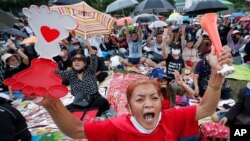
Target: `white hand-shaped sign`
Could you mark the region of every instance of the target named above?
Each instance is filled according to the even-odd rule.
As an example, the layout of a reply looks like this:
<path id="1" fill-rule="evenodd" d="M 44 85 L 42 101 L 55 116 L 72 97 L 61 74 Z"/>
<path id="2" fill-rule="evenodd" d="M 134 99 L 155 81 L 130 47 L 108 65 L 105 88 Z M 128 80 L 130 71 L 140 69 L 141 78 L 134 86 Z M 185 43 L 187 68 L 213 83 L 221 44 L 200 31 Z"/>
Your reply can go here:
<path id="1" fill-rule="evenodd" d="M 40 55 L 41 58 L 46 58 L 51 59 L 59 54 L 61 50 L 59 45 L 59 41 L 68 37 L 69 33 L 68 29 L 69 30 L 73 30 L 77 28 L 77 22 L 72 16 L 59 14 L 58 12 L 54 10 L 50 10 L 47 6 L 42 5 L 44 6 L 38 7 L 34 5 L 33 5 L 29 7 L 31 9 L 25 8 L 23 10 L 24 15 L 28 17 L 28 22 L 30 26 L 33 30 L 37 38 L 38 39 L 36 45 L 35 43 L 35 48 L 36 52 Z"/>

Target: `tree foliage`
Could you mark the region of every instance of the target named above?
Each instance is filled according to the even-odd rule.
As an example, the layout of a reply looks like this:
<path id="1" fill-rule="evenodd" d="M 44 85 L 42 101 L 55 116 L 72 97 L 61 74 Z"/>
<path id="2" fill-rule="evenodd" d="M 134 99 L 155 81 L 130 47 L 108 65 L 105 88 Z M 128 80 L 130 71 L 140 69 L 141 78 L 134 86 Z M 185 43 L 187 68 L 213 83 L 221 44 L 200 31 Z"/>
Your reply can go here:
<path id="1" fill-rule="evenodd" d="M 234 5 L 234 6 L 236 10 L 250 10 L 250 2 L 246 2 L 246 0 L 227 0 L 229 1 L 235 4 Z"/>
<path id="2" fill-rule="evenodd" d="M 5 11 L 12 11 L 14 9 L 20 9 L 24 7 L 27 7 L 33 4 L 38 5 L 48 5 L 48 1 L 50 0 L 0 0 L 0 9 L 3 9 Z"/>
<path id="3" fill-rule="evenodd" d="M 24 7 L 27 7 L 32 4 L 39 5 L 48 5 L 49 1 L 48 3 L 49 0 L 0 0 L 0 9 L 2 9 L 6 11 L 13 11 L 13 9 L 20 9 Z M 102 12 L 105 12 L 107 6 L 111 3 L 115 1 L 116 0 L 83 0 L 87 3 L 94 8 Z M 236 10 L 250 10 L 250 2 L 246 2 L 245 0 L 227 0 L 233 3 Z M 123 10 L 125 14 L 126 15 L 130 14 L 133 12 L 133 8 L 128 8 Z M 167 0 L 173 5 L 175 5 L 175 0 Z M 124 13 L 122 11 L 117 11 L 116 13 L 120 14 Z M 144 0 L 137 0 L 138 2 L 142 2 Z"/>

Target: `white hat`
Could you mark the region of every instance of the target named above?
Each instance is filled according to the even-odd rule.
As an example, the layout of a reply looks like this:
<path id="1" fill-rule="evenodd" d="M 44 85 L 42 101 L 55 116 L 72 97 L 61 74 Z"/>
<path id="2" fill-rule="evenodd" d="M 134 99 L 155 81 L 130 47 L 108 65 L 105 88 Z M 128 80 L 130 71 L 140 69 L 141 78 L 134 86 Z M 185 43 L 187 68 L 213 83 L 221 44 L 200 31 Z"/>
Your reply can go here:
<path id="1" fill-rule="evenodd" d="M 6 99 L 7 100 L 11 100 L 9 96 L 9 95 L 2 93 L 0 93 L 0 98 Z"/>
<path id="2" fill-rule="evenodd" d="M 239 30 L 235 30 L 231 33 L 233 34 L 240 33 L 240 31 Z"/>
<path id="3" fill-rule="evenodd" d="M 6 53 L 5 54 L 1 56 L 1 60 L 6 64 L 6 60 L 12 56 L 13 56 L 13 54 L 7 53 Z"/>
<path id="4" fill-rule="evenodd" d="M 202 36 L 205 35 L 209 36 L 207 35 L 209 34 L 205 31 L 203 31 Z"/>
<path id="5" fill-rule="evenodd" d="M 250 82 L 247 83 L 247 88 L 250 89 Z"/>
<path id="6" fill-rule="evenodd" d="M 228 14 L 221 17 L 226 18 L 227 18 L 231 17 L 231 14 Z"/>

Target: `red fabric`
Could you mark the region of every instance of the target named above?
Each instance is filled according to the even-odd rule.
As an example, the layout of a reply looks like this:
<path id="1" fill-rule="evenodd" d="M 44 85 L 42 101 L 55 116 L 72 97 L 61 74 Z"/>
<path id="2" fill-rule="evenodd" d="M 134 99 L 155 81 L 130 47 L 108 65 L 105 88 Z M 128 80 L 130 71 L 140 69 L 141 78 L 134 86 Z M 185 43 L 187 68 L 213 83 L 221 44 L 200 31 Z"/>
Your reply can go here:
<path id="1" fill-rule="evenodd" d="M 72 113 L 76 118 L 81 119 L 84 113 L 85 112 L 74 112 Z"/>
<path id="2" fill-rule="evenodd" d="M 193 62 L 191 60 L 187 60 L 186 63 L 187 66 L 192 68 L 193 66 Z"/>
<path id="3" fill-rule="evenodd" d="M 77 118 L 80 119 L 84 116 L 84 118 L 83 119 L 85 123 L 90 121 L 94 120 L 98 112 L 98 110 L 90 110 L 88 111 L 79 111 L 71 113 Z M 86 112 L 86 114 L 84 113 Z"/>
<path id="4" fill-rule="evenodd" d="M 198 126 L 198 122 L 195 118 L 196 112 L 196 106 L 191 106 L 189 107 L 181 108 L 177 109 L 173 108 L 169 109 L 163 111 L 161 120 L 158 126 L 153 133 L 149 134 L 143 134 L 136 130 L 132 124 L 130 120 L 130 115 L 123 116 L 121 117 L 115 118 L 105 121 L 94 122 L 90 122 L 85 124 L 85 133 L 87 137 L 88 141 L 167 141 L 165 140 L 172 141 L 176 141 L 181 138 L 187 138 L 191 136 L 197 136 L 199 133 Z"/>
<path id="5" fill-rule="evenodd" d="M 112 107 L 115 111 L 116 112 L 118 117 L 129 113 L 127 110 L 126 106 L 127 104 L 126 94 L 126 90 L 128 86 L 132 81 L 140 79 L 148 79 L 148 77 L 144 75 L 134 74 L 129 74 L 115 73 L 113 76 L 108 89 L 107 90 L 107 98 Z"/>
<path id="6" fill-rule="evenodd" d="M 163 110 L 171 108 L 170 107 L 170 101 L 168 99 L 164 99 L 162 103 L 162 106 Z"/>
<path id="7" fill-rule="evenodd" d="M 206 137 L 211 137 L 225 139 L 229 139 L 230 135 L 230 132 L 229 127 L 222 125 L 218 123 L 210 122 L 205 122 L 207 123 L 203 123 L 200 128 L 201 128 L 201 131 L 203 135 L 203 141 L 206 141 Z"/>

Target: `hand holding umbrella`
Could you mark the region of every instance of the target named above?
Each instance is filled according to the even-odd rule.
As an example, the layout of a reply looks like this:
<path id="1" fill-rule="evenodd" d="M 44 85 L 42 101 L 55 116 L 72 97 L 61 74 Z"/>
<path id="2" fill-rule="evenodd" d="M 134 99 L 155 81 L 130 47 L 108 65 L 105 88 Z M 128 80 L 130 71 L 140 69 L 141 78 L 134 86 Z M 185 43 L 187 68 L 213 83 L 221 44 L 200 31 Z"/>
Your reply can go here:
<path id="1" fill-rule="evenodd" d="M 222 45 L 220 39 L 217 27 L 217 18 L 218 18 L 216 13 L 208 13 L 203 16 L 200 21 L 201 26 L 205 29 L 209 36 L 212 42 L 214 49 L 215 47 L 216 53 L 219 57 L 221 54 L 222 49 Z M 233 73 L 235 69 L 233 67 L 226 64 L 223 64 L 223 68 L 217 73 L 221 73 L 222 76 L 228 75 Z"/>
<path id="2" fill-rule="evenodd" d="M 128 27 L 128 22 L 126 18 L 124 21 L 126 27 L 127 25 Z"/>

